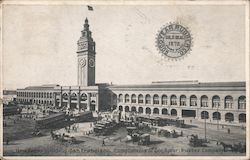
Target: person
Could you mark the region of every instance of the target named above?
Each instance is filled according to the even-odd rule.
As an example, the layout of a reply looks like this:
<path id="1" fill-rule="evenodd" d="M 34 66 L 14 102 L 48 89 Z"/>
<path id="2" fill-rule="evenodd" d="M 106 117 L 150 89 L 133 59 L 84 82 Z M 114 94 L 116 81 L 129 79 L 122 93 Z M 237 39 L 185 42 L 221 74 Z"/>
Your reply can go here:
<path id="1" fill-rule="evenodd" d="M 230 128 L 228 128 L 227 132 L 228 130 L 228 134 L 230 134 Z"/>
<path id="2" fill-rule="evenodd" d="M 105 142 L 103 138 L 102 145 L 103 146 L 105 146 Z"/>
<path id="3" fill-rule="evenodd" d="M 9 143 L 9 138 L 7 137 L 6 142 L 7 146 Z"/>

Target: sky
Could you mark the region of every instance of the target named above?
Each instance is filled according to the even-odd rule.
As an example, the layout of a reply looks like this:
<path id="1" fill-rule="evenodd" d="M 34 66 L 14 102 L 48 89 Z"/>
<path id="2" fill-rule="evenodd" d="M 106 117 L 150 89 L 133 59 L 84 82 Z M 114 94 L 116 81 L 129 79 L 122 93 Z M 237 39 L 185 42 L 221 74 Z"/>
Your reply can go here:
<path id="1" fill-rule="evenodd" d="M 96 43 L 96 82 L 101 83 L 126 84 L 147 84 L 153 81 L 166 81 L 197 80 L 202 82 L 221 81 L 245 81 L 245 11 L 244 6 L 211 6 L 205 5 L 197 6 L 186 6 L 182 5 L 176 6 L 169 6 L 165 5 L 157 6 L 115 6 L 93 5 L 94 11 L 88 11 L 86 5 L 55 5 L 51 6 L 47 5 L 5 5 L 3 9 L 3 87 L 9 89 L 21 88 L 32 85 L 52 84 L 69 85 L 77 85 L 77 41 L 80 37 L 85 18 L 88 17 L 92 36 Z M 156 36 L 160 29 L 171 22 L 180 22 L 183 26 L 188 27 L 193 39 L 192 51 L 184 57 L 175 61 L 168 60 L 156 49 Z"/>

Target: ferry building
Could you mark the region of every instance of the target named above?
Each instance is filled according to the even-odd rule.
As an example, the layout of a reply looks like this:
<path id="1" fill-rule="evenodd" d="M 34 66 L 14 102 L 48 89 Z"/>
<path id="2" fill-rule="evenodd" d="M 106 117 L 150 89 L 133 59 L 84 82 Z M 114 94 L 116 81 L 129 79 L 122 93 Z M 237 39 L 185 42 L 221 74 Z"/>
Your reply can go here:
<path id="1" fill-rule="evenodd" d="M 108 111 L 119 110 L 125 112 L 135 112 L 139 114 L 150 115 L 164 116 L 166 115 L 176 117 L 193 117 L 197 119 L 207 119 L 213 122 L 220 121 L 226 123 L 233 123 L 237 124 L 242 123 L 246 123 L 246 82 L 217 82 L 201 83 L 197 81 L 178 81 L 152 82 L 151 84 L 141 85 L 125 85 L 97 84 L 95 82 L 95 70 L 96 44 L 92 37 L 87 18 L 85 21 L 84 28 L 81 32 L 81 36 L 78 41 L 77 57 L 78 61 L 77 66 L 77 78 L 78 86 L 72 86 L 48 85 L 26 87 L 23 89 L 17 89 L 17 100 L 21 103 L 38 104 L 46 106 L 52 106 L 59 109 L 66 109 L 77 110 L 81 112 L 86 110 L 95 111 Z"/>

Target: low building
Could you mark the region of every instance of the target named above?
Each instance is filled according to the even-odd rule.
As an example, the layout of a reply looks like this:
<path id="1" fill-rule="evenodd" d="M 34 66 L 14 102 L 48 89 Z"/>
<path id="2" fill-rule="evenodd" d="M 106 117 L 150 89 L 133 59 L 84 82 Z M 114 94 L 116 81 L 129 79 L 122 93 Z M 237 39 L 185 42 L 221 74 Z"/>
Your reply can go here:
<path id="1" fill-rule="evenodd" d="M 75 109 L 80 111 L 110 111 L 117 110 L 128 112 L 136 112 L 139 114 L 164 116 L 189 117 L 193 117 L 197 119 L 209 119 L 211 122 L 216 121 L 242 123 L 246 122 L 246 82 L 219 82 L 201 83 L 197 81 L 153 82 L 152 84 L 144 85 L 120 85 L 98 84 L 95 83 L 95 50 L 96 46 L 89 28 L 88 19 L 85 20 L 84 28 L 81 32 L 81 36 L 77 43 L 78 44 L 77 55 L 78 62 L 77 65 L 77 79 L 78 85 L 72 86 L 47 85 L 26 87 L 26 88 L 17 90 L 17 100 L 22 103 L 27 103 L 53 106 L 57 108 L 66 109 Z"/>

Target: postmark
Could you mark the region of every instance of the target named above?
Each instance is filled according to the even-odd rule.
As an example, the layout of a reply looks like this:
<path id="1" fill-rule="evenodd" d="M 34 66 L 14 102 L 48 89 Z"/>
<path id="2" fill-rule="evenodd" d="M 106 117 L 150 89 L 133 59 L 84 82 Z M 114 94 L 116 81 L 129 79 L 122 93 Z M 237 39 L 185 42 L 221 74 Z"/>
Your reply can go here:
<path id="1" fill-rule="evenodd" d="M 171 23 L 165 26 L 161 29 L 157 35 L 156 40 L 156 46 L 160 53 L 169 58 L 174 59 L 179 59 L 183 57 L 188 54 L 191 50 L 192 44 L 192 37 L 190 32 L 187 27 L 179 23 L 178 23 L 174 22 L 176 23 Z"/>

